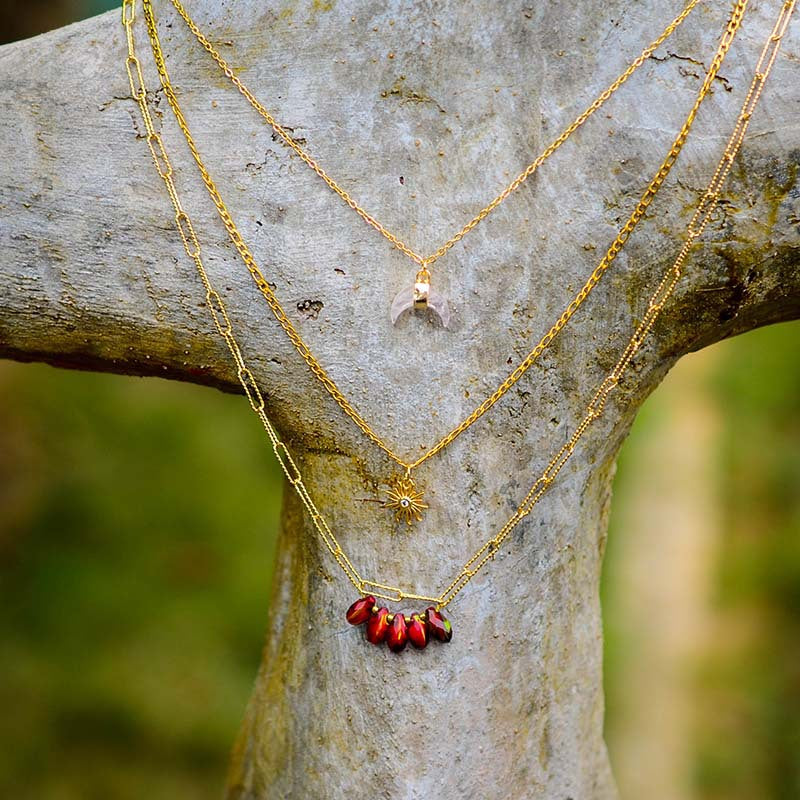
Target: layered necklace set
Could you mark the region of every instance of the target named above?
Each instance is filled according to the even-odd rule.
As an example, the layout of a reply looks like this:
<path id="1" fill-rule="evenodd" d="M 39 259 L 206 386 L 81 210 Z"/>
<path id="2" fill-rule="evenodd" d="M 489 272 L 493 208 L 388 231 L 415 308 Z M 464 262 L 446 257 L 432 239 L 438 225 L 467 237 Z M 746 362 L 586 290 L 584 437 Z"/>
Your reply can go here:
<path id="1" fill-rule="evenodd" d="M 722 154 L 689 222 L 673 260 L 653 290 L 643 314 L 615 364 L 594 391 L 566 443 L 556 450 L 509 519 L 471 555 L 438 595 L 365 578 L 353 564 L 310 495 L 294 458 L 267 416 L 264 396 L 237 341 L 226 306 L 206 271 L 198 235 L 177 191 L 175 173 L 162 137 L 154 126 L 147 89 L 134 40 L 137 0 L 123 0 L 122 16 L 127 42 L 126 66 L 132 94 L 142 115 L 146 143 L 175 210 L 174 222 L 187 254 L 196 267 L 214 325 L 227 344 L 244 393 L 265 430 L 288 481 L 305 507 L 313 527 L 359 596 L 344 615 L 352 625 L 364 625 L 366 639 L 376 645 L 385 643 L 393 652 L 401 652 L 409 643 L 420 650 L 431 641 L 449 642 L 453 627 L 442 611 L 495 556 L 511 532 L 530 514 L 572 455 L 582 437 L 603 414 L 610 394 L 615 390 L 677 286 L 693 246 L 709 223 L 776 57 L 797 0 L 783 1 L 772 29 L 762 49 L 750 85 Z M 423 490 L 416 481 L 415 470 L 442 451 L 489 411 L 523 376 L 567 324 L 616 259 L 663 184 L 683 148 L 703 100 L 710 91 L 745 15 L 748 0 L 735 1 L 697 96 L 670 148 L 602 258 L 547 332 L 491 394 L 449 432 L 414 461 L 397 453 L 365 420 L 315 356 L 287 314 L 236 225 L 198 150 L 168 73 L 151 0 L 142 0 L 145 24 L 161 86 L 227 234 L 272 314 L 310 371 L 359 430 L 391 462 L 395 474 L 386 475 L 383 506 L 402 526 L 418 523 L 427 507 Z M 344 190 L 265 108 L 194 22 L 179 0 L 170 1 L 204 50 L 283 143 L 366 223 L 384 237 L 413 264 L 413 280 L 387 304 L 392 325 L 406 312 L 420 311 L 419 317 L 447 328 L 451 315 L 448 300 L 432 286 L 432 266 L 536 172 L 680 26 L 700 1 L 692 0 L 598 97 L 548 145 L 511 183 L 435 251 L 426 256 L 412 249 Z M 407 612 L 409 602 L 417 605 L 417 611 Z"/>

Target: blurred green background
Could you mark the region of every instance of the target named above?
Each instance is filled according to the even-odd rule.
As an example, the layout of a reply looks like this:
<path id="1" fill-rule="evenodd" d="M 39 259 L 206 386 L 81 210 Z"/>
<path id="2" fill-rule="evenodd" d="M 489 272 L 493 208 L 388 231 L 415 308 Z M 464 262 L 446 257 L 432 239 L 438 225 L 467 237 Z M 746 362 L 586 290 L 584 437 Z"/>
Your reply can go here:
<path id="1" fill-rule="evenodd" d="M 257 670 L 266 616 L 281 487 L 278 472 L 242 398 L 164 381 L 60 371 L 46 366 L 0 363 L 0 796 L 22 800 L 217 798 L 221 793 L 228 755 Z M 606 637 L 607 739 L 623 796 L 629 800 L 783 800 L 800 797 L 800 323 L 766 328 L 683 360 L 644 408 L 620 459 L 603 586 Z M 0 41 L 13 41 L 117 5 L 73 0 L 6 0 L 0 8 Z"/>

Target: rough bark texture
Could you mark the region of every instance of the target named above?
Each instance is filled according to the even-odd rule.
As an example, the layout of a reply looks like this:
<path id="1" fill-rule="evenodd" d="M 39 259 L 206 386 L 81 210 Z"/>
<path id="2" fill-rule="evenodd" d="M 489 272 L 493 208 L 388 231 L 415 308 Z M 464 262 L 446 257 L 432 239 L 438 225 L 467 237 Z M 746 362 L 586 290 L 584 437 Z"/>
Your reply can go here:
<path id="1" fill-rule="evenodd" d="M 229 792 L 231 798 L 614 798 L 615 792 L 602 737 L 601 635 L 598 587 L 614 459 L 638 406 L 681 354 L 750 328 L 800 316 L 797 25 L 795 20 L 753 123 L 725 202 L 670 307 L 609 410 L 540 505 L 492 564 L 449 608 L 456 632 L 452 644 L 397 656 L 369 645 L 342 618 L 354 595 L 302 516 L 292 492 L 286 493 L 279 558 L 263 664 L 235 753 Z M 490 391 L 544 332 L 594 265 L 642 190 L 691 104 L 728 12 L 728 3 L 705 3 L 629 84 L 516 194 L 437 265 L 435 280 L 455 308 L 449 332 L 408 316 L 393 330 L 387 315 L 392 296 L 413 278 L 414 266 L 353 214 L 281 144 L 223 79 L 165 1 L 156 4 L 169 64 L 196 137 L 248 241 L 304 337 L 365 416 L 406 454 L 442 435 Z M 514 176 L 679 10 L 679 2 L 454 2 L 198 2 L 190 8 L 256 93 L 368 209 L 420 250 L 433 250 Z M 126 80 L 124 39 L 117 12 L 0 50 L 0 292 L 0 356 L 74 367 L 177 378 L 237 391 L 230 361 L 208 318 L 199 281 L 180 244 L 162 183 L 153 169 Z M 726 137 L 779 3 L 755 1 L 673 176 L 624 253 L 564 334 L 492 413 L 418 473 L 432 508 L 414 532 L 400 531 L 371 501 L 391 469 L 320 389 L 274 322 L 225 238 L 160 92 L 153 97 L 182 192 L 248 357 L 269 395 L 269 411 L 297 456 L 318 503 L 364 575 L 438 592 L 471 552 L 502 524 L 549 457 L 569 435 L 593 388 L 610 368 L 669 259 Z M 140 23 L 137 30 L 149 86 L 158 85 Z"/>

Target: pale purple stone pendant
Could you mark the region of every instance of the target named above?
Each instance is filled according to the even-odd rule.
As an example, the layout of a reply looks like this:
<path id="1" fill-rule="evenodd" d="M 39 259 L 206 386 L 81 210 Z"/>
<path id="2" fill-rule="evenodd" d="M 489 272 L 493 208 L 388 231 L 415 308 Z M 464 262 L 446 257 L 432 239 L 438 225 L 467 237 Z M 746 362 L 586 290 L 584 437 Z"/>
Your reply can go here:
<path id="1" fill-rule="evenodd" d="M 417 273 L 413 287 L 407 287 L 398 292 L 391 305 L 391 319 L 393 326 L 405 311 L 410 309 L 421 310 L 430 309 L 439 317 L 442 327 L 447 328 L 450 321 L 450 311 L 447 301 L 443 295 L 430 288 L 430 271 L 424 267 Z"/>

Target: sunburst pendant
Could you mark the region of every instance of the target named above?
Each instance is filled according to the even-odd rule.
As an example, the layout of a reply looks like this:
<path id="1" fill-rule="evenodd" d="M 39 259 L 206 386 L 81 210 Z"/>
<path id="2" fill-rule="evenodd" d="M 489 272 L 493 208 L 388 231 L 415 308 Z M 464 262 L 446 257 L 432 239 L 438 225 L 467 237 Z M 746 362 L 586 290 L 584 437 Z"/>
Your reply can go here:
<path id="1" fill-rule="evenodd" d="M 394 511 L 396 521 L 405 523 L 410 526 L 413 521 L 421 521 L 423 509 L 428 509 L 428 505 L 422 502 L 423 492 L 419 491 L 410 475 L 394 475 L 388 482 L 388 489 L 383 490 L 388 497 L 382 504 L 384 508 Z"/>

